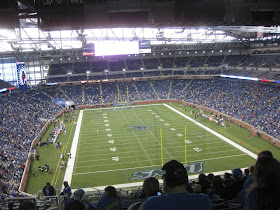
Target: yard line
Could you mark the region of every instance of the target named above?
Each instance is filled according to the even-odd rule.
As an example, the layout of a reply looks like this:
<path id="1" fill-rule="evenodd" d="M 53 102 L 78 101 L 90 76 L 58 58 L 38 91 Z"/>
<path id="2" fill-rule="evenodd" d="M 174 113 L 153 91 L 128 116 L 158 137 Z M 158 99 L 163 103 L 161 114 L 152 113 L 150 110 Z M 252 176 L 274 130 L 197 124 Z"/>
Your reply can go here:
<path id="1" fill-rule="evenodd" d="M 201 127 L 210 132 L 221 139 L 235 147 L 252 157 L 252 158 L 257 159 L 257 155 L 250 151 L 246 149 L 232 141 L 220 134 L 216 132 L 204 125 L 198 122 L 186 115 L 172 107 L 166 104 L 163 105 L 170 109 L 182 116 L 194 123 Z"/>
<path id="2" fill-rule="evenodd" d="M 174 159 L 168 151 L 162 146 L 164 151 L 169 155 L 171 159 Z M 158 143 L 159 144 L 160 144 L 159 140 L 152 134 L 150 130 L 149 131 L 151 135 Z M 137 115 L 131 108 L 131 110 L 136 117 L 137 117 Z M 139 118 L 138 118 L 140 122 L 141 120 L 142 125 L 144 125 L 143 121 Z"/>
<path id="3" fill-rule="evenodd" d="M 78 161 L 79 163 L 88 162 L 94 162 L 105 161 L 109 159 L 107 158 L 105 159 L 101 159 L 95 160 L 97 159 L 92 160 Z M 237 148 L 233 148 L 235 149 L 227 150 L 220 151 L 209 153 L 207 154 L 212 154 L 219 153 L 230 152 L 238 150 Z M 145 155 L 137 155 L 135 156 L 127 156 L 122 158 L 122 160 L 127 159 L 129 159 L 137 157 L 145 157 Z M 192 156 L 203 155 L 202 153 L 196 153 L 198 154 L 189 155 L 188 157 Z M 103 164 L 101 165 L 95 165 L 90 167 L 93 167 L 103 166 Z M 126 164 L 131 162 L 124 162 L 126 161 L 122 162 L 122 164 L 126 163 Z M 184 156 L 176 156 L 180 158 L 181 157 L 186 157 Z M 113 165 L 115 164 L 111 164 L 109 165 Z M 153 159 L 156 160 L 158 159 Z"/>
<path id="4" fill-rule="evenodd" d="M 104 141 L 102 145 L 101 141 L 100 144 L 102 146 L 96 146 L 96 144 L 89 143 L 87 144 L 81 144 L 83 145 L 87 145 L 83 147 L 80 146 L 79 148 L 91 148 L 100 147 L 104 147 Z M 195 146 L 207 144 L 223 143 L 224 144 L 224 142 L 222 142 L 221 140 L 217 142 L 212 142 L 200 144 L 188 144 L 188 146 Z M 141 142 L 146 144 L 145 145 L 151 146 L 148 143 L 151 141 L 143 141 Z M 165 145 L 169 145 L 169 144 L 173 145 L 174 143 L 175 142 L 171 142 L 169 143 L 165 143 Z M 131 143 L 126 143 L 128 144 L 121 144 L 121 146 L 127 145 L 131 145 Z M 118 145 L 118 143 L 117 143 L 113 144 L 111 145 L 114 146 Z M 206 141 L 204 140 L 199 140 L 202 141 Z M 191 141 L 194 142 L 198 142 L 196 141 Z M 124 141 L 124 142 L 128 142 L 126 141 L 128 140 Z M 95 146 L 90 146 L 93 145 Z M 153 143 L 152 145 L 154 145 Z M 183 141 L 182 142 L 183 144 Z"/>
<path id="5" fill-rule="evenodd" d="M 81 173 L 77 173 L 73 174 L 73 176 L 76 175 L 94 174 L 99 173 L 105 173 L 110 172 L 121 171 L 135 169 L 139 168 L 143 168 L 152 167 L 150 166 L 145 166 L 141 167 L 127 168 L 121 169 L 117 169 L 111 170 L 101 171 L 89 172 Z M 195 160 L 191 162 L 198 162 L 202 161 L 211 160 L 222 159 L 235 157 L 240 156 L 244 156 L 247 154 L 242 154 L 238 155 L 226 156 L 214 158 L 205 159 Z M 162 165 L 152 165 L 155 166 L 159 167 Z"/>
<path id="6" fill-rule="evenodd" d="M 226 147 L 231 146 L 232 148 L 232 145 L 226 144 L 225 144 L 221 146 L 210 147 L 204 148 L 207 149 L 211 149 L 215 148 Z M 170 149 L 183 148 L 182 146 L 172 146 L 174 147 L 169 147 Z M 136 146 L 134 147 L 130 147 L 122 148 L 125 150 L 132 148 L 130 149 L 134 149 L 140 146 Z M 102 150 L 94 150 L 94 152 L 104 152 L 104 149 L 100 149 Z M 144 151 L 152 151 L 157 149 L 147 149 Z M 187 147 L 195 147 L 195 145 L 190 145 Z M 92 152 L 92 148 L 89 148 L 89 152 Z M 85 153 L 88 151 L 86 150 L 81 151 L 84 153 Z M 131 152 L 133 152 L 133 150 L 128 151 Z M 202 145 L 206 145 L 204 144 L 199 144 Z M 187 151 L 191 151 L 193 150 L 189 150 Z M 120 151 L 121 149 L 117 150 Z M 117 153 L 120 154 L 120 153 L 121 152 Z M 137 149 L 136 151 L 138 151 Z M 79 150 L 80 152 L 80 149 Z"/>
<path id="7" fill-rule="evenodd" d="M 150 161 L 151 165 L 153 165 L 153 163 L 146 151 L 143 146 L 141 142 L 141 140 L 140 142 L 137 136 L 134 132 L 132 128 L 130 128 L 133 134 L 137 140 L 145 154 L 146 154 L 147 159 Z M 129 126 L 130 126 L 129 122 L 126 118 L 121 109 L 120 111 L 121 113 L 127 122 Z"/>

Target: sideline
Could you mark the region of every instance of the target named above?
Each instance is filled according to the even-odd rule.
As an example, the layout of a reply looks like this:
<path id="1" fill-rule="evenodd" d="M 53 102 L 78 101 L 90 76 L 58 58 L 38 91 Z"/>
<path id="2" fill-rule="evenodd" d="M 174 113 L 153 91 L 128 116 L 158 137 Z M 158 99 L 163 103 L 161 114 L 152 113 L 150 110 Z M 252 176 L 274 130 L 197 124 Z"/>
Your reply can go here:
<path id="1" fill-rule="evenodd" d="M 124 184 L 116 184 L 112 185 L 117 189 L 126 188 L 132 188 L 136 187 L 143 186 L 143 181 L 139 182 L 136 182 Z M 95 186 L 97 187 L 88 188 L 84 188 L 82 189 L 86 192 L 91 192 L 102 191 L 108 186 Z M 208 173 L 212 173 L 216 176 L 217 175 L 224 175 L 224 173 L 232 173 L 232 171 L 230 170 L 226 170 L 224 171 L 210 172 Z M 198 174 L 194 175 L 192 175 L 188 176 L 188 180 L 193 180 L 198 178 Z M 160 184 L 163 184 L 163 180 L 161 179 L 158 180 Z M 243 171 L 247 168 L 241 168 L 242 172 Z M 73 193 L 75 190 L 72 189 Z M 160 167 L 162 166 L 160 165 L 159 165 Z M 207 172 L 206 174 L 208 174 Z"/>
<path id="2" fill-rule="evenodd" d="M 68 181 L 69 186 L 71 186 L 72 174 L 73 174 L 74 166 L 77 150 L 78 143 L 80 131 L 82 120 L 83 114 L 83 110 L 80 110 L 79 117 L 78 119 L 76 128 L 72 144 L 71 151 L 70 149 L 71 158 L 68 159 L 67 167 L 66 168 L 64 179 L 63 181 Z M 64 187 L 62 182 L 62 184 L 62 190 Z"/>
<path id="3" fill-rule="evenodd" d="M 209 132 L 213 134 L 221 139 L 235 147 L 240 150 L 246 154 L 247 154 L 252 157 L 252 158 L 257 159 L 257 155 L 248 150 L 241 146 L 233 142 L 229 139 L 218 133 L 200 123 L 186 115 L 172 107 L 166 104 L 163 104 L 163 105 L 172 110 L 178 114 L 184 117 L 190 121 L 203 128 Z"/>

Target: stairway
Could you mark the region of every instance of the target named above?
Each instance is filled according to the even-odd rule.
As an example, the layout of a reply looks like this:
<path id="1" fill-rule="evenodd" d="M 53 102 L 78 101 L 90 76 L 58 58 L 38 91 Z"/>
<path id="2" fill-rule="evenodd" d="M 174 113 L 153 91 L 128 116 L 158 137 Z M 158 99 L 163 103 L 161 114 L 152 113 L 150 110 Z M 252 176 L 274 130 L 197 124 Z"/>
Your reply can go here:
<path id="1" fill-rule="evenodd" d="M 141 98 L 143 101 L 143 99 L 139 93 L 138 89 L 134 81 L 133 82 L 133 83 L 135 87 L 136 92 L 140 100 Z"/>
<path id="2" fill-rule="evenodd" d="M 66 91 L 62 91 L 64 90 L 59 86 L 58 87 L 59 89 L 65 96 L 69 101 L 71 100 L 65 92 Z"/>
<path id="3" fill-rule="evenodd" d="M 160 98 L 158 94 L 150 80 L 149 81 L 149 82 L 151 86 L 154 91 L 155 95 L 156 93 L 157 99 L 161 99 Z"/>
<path id="4" fill-rule="evenodd" d="M 191 83 L 194 79 L 192 79 L 189 83 L 188 82 L 182 91 L 185 91 L 186 89 Z"/>
<path id="5" fill-rule="evenodd" d="M 171 80 L 170 83 L 169 89 L 167 97 L 167 99 L 169 99 L 172 88 L 173 80 Z"/>

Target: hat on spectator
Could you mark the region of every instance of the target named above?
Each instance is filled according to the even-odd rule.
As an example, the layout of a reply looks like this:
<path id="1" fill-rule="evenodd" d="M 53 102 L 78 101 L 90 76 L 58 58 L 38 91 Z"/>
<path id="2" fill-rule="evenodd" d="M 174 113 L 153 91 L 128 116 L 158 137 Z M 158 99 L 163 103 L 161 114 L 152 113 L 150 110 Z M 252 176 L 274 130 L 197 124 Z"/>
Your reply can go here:
<path id="1" fill-rule="evenodd" d="M 241 178 L 242 176 L 242 170 L 239 168 L 233 168 L 232 170 L 232 174 L 234 178 Z"/>
<path id="2" fill-rule="evenodd" d="M 79 189 L 74 192 L 74 196 L 76 200 L 81 200 L 83 198 L 84 194 L 85 194 L 83 189 Z"/>
<path id="3" fill-rule="evenodd" d="M 168 162 L 162 167 L 163 179 L 164 179 L 167 186 L 172 187 L 173 187 L 186 184 L 188 183 L 188 177 L 187 172 L 183 164 L 179 162 L 176 160 L 172 160 Z"/>

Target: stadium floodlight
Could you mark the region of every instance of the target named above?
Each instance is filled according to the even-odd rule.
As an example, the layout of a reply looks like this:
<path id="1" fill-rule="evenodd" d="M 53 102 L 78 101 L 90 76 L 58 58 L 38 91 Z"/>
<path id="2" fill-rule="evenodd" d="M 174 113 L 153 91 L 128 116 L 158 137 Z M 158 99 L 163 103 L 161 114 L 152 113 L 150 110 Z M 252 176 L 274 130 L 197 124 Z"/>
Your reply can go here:
<path id="1" fill-rule="evenodd" d="M 171 52 L 169 52 L 169 55 L 171 55 Z"/>
<path id="2" fill-rule="evenodd" d="M 214 53 L 214 50 L 210 51 L 213 53 Z"/>
<path id="3" fill-rule="evenodd" d="M 143 71 L 144 69 L 144 67 L 140 67 L 140 70 Z"/>
<path id="4" fill-rule="evenodd" d="M 160 54 L 163 55 L 163 53 Z"/>
<path id="5" fill-rule="evenodd" d="M 124 68 L 121 70 L 125 72 L 127 70 Z"/>
<path id="6" fill-rule="evenodd" d="M 68 60 L 71 60 L 69 57 Z"/>
<path id="7" fill-rule="evenodd" d="M 205 54 L 205 51 L 202 52 Z"/>
<path id="8" fill-rule="evenodd" d="M 62 61 L 62 58 L 60 58 L 60 61 Z"/>
<path id="9" fill-rule="evenodd" d="M 90 74 L 90 71 L 88 70 L 87 69 L 86 74 Z"/>
<path id="10" fill-rule="evenodd" d="M 145 56 L 145 54 L 142 55 Z"/>
<path id="11" fill-rule="evenodd" d="M 127 56 L 130 57 L 130 55 Z"/>
<path id="12" fill-rule="evenodd" d="M 73 74 L 71 73 L 73 72 L 68 72 L 68 74 L 67 72 L 68 76 Z"/>
<path id="13" fill-rule="evenodd" d="M 153 56 L 155 56 L 155 53 L 153 53 Z"/>
<path id="14" fill-rule="evenodd" d="M 179 54 L 181 55 L 182 53 L 180 50 Z"/>
<path id="15" fill-rule="evenodd" d="M 186 53 L 189 54 L 189 52 Z"/>
<path id="16" fill-rule="evenodd" d="M 194 52 L 197 54 L 197 51 Z"/>
<path id="17" fill-rule="evenodd" d="M 53 60 L 54 59 L 51 59 L 51 63 Z"/>
<path id="18" fill-rule="evenodd" d="M 233 51 L 231 50 L 230 48 L 229 52 Z"/>
<path id="19" fill-rule="evenodd" d="M 223 52 L 223 50 L 220 50 L 220 52 Z"/>
<path id="20" fill-rule="evenodd" d="M 79 57 L 77 57 L 77 60 L 79 60 Z"/>

